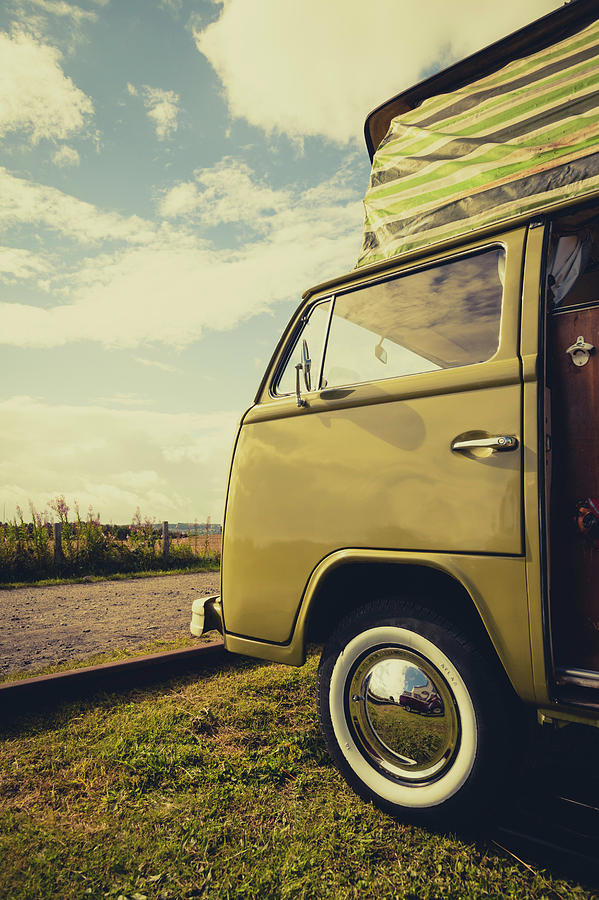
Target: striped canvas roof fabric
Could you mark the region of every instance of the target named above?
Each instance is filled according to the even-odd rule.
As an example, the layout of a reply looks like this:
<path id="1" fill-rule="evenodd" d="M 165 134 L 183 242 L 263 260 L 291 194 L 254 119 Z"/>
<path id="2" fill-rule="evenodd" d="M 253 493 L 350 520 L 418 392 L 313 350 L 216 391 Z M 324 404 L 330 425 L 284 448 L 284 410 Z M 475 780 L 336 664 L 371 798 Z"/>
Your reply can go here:
<path id="1" fill-rule="evenodd" d="M 524 59 L 520 59 L 462 89 L 425 100 L 420 106 L 391 120 L 389 130 L 375 153 L 365 204 L 364 239 L 358 267 L 392 257 L 526 213 L 533 214 L 554 201 L 580 197 L 599 189 L 599 68 L 596 61 L 599 48 L 599 20 L 570 37 Z"/>

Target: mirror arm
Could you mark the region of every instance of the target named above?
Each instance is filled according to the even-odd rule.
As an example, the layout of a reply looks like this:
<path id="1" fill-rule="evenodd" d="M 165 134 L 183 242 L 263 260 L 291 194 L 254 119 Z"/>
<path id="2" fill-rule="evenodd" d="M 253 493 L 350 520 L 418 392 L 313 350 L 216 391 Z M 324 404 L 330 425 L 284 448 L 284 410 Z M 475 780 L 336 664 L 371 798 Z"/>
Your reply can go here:
<path id="1" fill-rule="evenodd" d="M 302 363 L 298 363 L 295 367 L 296 371 L 296 396 L 297 406 L 301 408 L 308 405 L 306 400 L 301 397 L 300 390 L 300 372 L 303 368 Z"/>

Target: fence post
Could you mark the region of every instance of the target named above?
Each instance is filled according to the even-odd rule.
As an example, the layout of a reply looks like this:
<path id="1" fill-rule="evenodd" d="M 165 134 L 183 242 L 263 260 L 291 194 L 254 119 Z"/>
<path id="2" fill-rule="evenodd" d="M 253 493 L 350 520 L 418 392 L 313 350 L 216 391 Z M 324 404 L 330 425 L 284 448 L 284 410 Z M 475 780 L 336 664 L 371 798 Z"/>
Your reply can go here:
<path id="1" fill-rule="evenodd" d="M 54 567 L 60 568 L 64 561 L 62 549 L 62 541 L 61 534 L 62 526 L 60 522 L 53 524 L 54 548 Z"/>
<path id="2" fill-rule="evenodd" d="M 169 552 L 169 540 L 168 521 L 164 521 L 162 528 L 162 548 L 163 558 L 165 562 L 168 560 Z"/>

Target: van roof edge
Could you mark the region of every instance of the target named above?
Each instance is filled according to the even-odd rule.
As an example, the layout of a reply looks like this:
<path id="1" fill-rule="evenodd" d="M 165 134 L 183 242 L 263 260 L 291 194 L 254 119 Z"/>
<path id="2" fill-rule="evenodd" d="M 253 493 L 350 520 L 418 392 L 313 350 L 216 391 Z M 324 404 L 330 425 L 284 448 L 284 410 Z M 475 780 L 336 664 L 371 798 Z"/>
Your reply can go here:
<path id="1" fill-rule="evenodd" d="M 366 118 L 364 128 L 366 144 L 371 160 L 388 129 L 392 118 L 418 106 L 428 97 L 458 89 L 498 70 L 513 60 L 524 57 L 564 39 L 599 17 L 597 0 L 571 0 L 567 4 L 536 20 L 394 96 L 370 112 Z"/>

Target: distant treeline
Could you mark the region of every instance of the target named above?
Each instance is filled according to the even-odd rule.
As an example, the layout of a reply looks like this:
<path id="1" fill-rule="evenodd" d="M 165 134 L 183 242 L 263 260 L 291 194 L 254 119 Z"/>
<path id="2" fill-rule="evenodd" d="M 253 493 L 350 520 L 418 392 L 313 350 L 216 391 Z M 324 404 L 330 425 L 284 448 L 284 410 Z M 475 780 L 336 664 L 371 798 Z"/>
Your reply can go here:
<path id="1" fill-rule="evenodd" d="M 199 534 L 222 534 L 222 525 L 214 523 L 172 523 L 168 523 L 169 532 L 177 536 L 184 536 Z M 157 530 L 161 530 L 162 525 L 160 524 L 154 526 Z"/>

